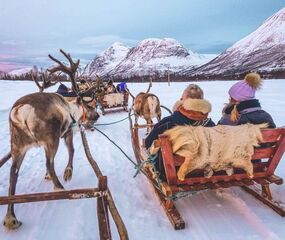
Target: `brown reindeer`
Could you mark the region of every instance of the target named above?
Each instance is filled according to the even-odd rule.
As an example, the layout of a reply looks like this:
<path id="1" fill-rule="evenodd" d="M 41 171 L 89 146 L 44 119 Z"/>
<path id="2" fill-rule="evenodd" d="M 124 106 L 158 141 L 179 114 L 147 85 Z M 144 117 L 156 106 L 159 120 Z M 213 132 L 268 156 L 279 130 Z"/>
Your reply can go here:
<path id="1" fill-rule="evenodd" d="M 161 110 L 159 98 L 155 95 L 151 93 L 149 93 L 150 89 L 152 86 L 152 79 L 150 79 L 149 87 L 148 88 L 146 92 L 141 92 L 135 97 L 129 92 L 131 96 L 133 99 L 133 107 L 135 118 L 135 124 L 137 124 L 139 116 L 145 119 L 148 125 L 153 124 L 152 118 L 157 118 L 157 122 L 161 120 Z M 147 131 L 147 135 L 152 127 L 148 126 Z"/>
<path id="2" fill-rule="evenodd" d="M 79 92 L 76 85 L 76 71 L 79 64 L 79 59 L 75 64 L 72 60 L 71 57 L 62 50 L 60 50 L 70 62 L 70 67 L 65 66 L 61 62 L 49 55 L 49 57 L 58 63 L 59 65 L 49 70 L 52 73 L 61 71 L 69 75 L 73 89 L 79 96 L 77 102 L 68 102 L 60 95 L 56 93 L 48 93 L 40 92 L 27 95 L 17 100 L 14 104 L 10 112 L 9 121 L 11 140 L 11 149 L 12 165 L 10 171 L 10 177 L 9 196 L 15 195 L 16 185 L 20 168 L 26 153 L 31 147 L 43 146 L 45 151 L 46 159 L 46 178 L 52 180 L 55 189 L 64 189 L 55 172 L 54 165 L 54 160 L 59 144 L 60 138 L 64 138 L 65 143 L 68 149 L 68 153 L 69 157 L 67 165 L 64 172 L 64 180 L 67 181 L 72 179 L 74 149 L 73 142 L 73 133 L 72 126 L 76 123 L 80 123 L 85 116 L 92 121 L 96 121 L 96 115 L 93 109 L 86 109 L 81 99 L 84 94 Z M 9 204 L 6 216 L 4 220 L 4 224 L 8 229 L 17 229 L 21 224 L 17 219 L 14 212 L 14 204 Z"/>

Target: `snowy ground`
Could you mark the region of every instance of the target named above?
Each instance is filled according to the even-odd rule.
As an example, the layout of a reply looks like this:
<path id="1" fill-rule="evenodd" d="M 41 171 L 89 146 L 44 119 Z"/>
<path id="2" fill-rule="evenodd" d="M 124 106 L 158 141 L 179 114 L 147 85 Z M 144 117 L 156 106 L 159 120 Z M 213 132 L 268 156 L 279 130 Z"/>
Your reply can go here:
<path id="1" fill-rule="evenodd" d="M 119 211 L 127 227 L 130 239 L 135 240 L 171 240 L 190 239 L 209 240 L 216 239 L 223 240 L 230 239 L 234 240 L 285 239 L 285 219 L 281 217 L 258 201 L 238 188 L 203 192 L 189 198 L 178 200 L 176 204 L 186 222 L 186 230 L 177 231 L 173 229 L 157 200 L 150 185 L 142 174 L 133 179 L 135 171 L 133 167 L 119 151 L 105 138 L 97 132 L 88 132 L 87 136 L 91 145 L 92 153 L 104 174 L 108 176 L 108 183 Z M 0 225 L 0 240 L 47 240 L 54 239 L 79 240 L 98 239 L 98 229 L 96 213 L 96 203 L 94 199 L 87 200 L 61 201 L 44 202 L 16 205 L 15 209 L 18 219 L 23 222 L 22 227 L 15 231 L 8 231 Z M 67 183 L 63 182 L 63 173 L 67 160 L 67 150 L 62 142 L 56 157 L 56 172 L 67 190 L 82 187 L 92 187 L 97 185 L 96 178 L 85 157 L 79 133 L 77 133 L 74 140 L 76 150 L 74 160 L 74 175 L 72 181 Z M 27 155 L 21 168 L 20 175 L 17 186 L 17 193 L 53 191 L 53 184 L 44 180 L 45 168 L 45 161 L 43 149 L 32 149 Z M 35 84 L 31 82 L 18 82 L 0 81 L 0 141 L 1 145 L 0 152 L 1 157 L 9 151 L 9 139 L 8 118 L 9 110 L 17 98 L 31 92 L 37 91 Z M 285 80 L 271 80 L 265 82 L 262 90 L 256 93 L 261 102 L 263 108 L 271 113 L 277 125 L 285 126 L 285 98 L 284 94 L 285 86 Z M 203 82 L 199 84 L 204 90 L 206 99 L 210 100 L 213 106 L 211 117 L 216 122 L 220 118 L 222 106 L 228 99 L 227 90 L 234 82 Z M 133 151 L 131 146 L 128 122 L 124 121 L 115 125 L 99 127 L 103 131 L 122 147 L 127 154 L 134 158 Z M 170 87 L 165 83 L 154 83 L 151 91 L 159 96 L 162 104 L 171 108 L 173 104 L 180 96 L 187 83 L 171 83 Z M 8 195 L 10 161 L 0 169 L 0 195 Z M 118 120 L 127 116 L 126 112 L 103 115 L 97 123 L 105 123 Z M 279 200 L 285 203 L 285 185 L 273 186 L 273 195 Z M 134 94 L 147 89 L 147 84 L 129 84 L 129 88 Z M 277 168 L 277 174 L 285 178 L 285 156 Z M 6 211 L 6 206 L 0 206 L 0 219 L 4 218 Z M 111 221 L 113 239 L 119 239 L 114 225 Z"/>

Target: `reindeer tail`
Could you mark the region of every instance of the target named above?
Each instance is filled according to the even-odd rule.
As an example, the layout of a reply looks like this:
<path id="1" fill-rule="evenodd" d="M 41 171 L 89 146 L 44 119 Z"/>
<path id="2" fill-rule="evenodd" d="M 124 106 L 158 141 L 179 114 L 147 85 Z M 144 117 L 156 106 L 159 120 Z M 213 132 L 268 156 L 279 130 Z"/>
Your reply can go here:
<path id="1" fill-rule="evenodd" d="M 150 78 L 150 80 L 148 88 L 146 92 L 146 93 L 150 93 L 149 92 L 152 86 L 152 78 Z"/>

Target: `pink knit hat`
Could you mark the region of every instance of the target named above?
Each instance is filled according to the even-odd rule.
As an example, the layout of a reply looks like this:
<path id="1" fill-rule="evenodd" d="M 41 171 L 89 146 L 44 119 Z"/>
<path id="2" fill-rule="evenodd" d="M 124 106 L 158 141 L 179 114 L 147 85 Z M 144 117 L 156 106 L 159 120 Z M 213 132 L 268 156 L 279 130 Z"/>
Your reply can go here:
<path id="1" fill-rule="evenodd" d="M 255 91 L 261 87 L 261 79 L 259 74 L 255 73 L 250 73 L 245 76 L 245 79 L 236 83 L 230 88 L 228 92 L 231 97 L 235 100 L 237 101 L 241 101 L 250 100 L 255 98 Z"/>

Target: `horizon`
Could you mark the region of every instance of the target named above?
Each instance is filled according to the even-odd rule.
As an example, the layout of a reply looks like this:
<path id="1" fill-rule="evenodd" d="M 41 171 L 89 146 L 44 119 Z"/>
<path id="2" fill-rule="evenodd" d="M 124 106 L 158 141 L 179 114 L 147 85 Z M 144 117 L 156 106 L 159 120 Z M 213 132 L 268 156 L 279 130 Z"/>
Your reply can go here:
<path id="1" fill-rule="evenodd" d="M 71 53 L 74 58 L 80 58 L 82 63 L 85 64 L 94 58 L 98 54 L 115 42 L 121 42 L 126 46 L 133 47 L 143 40 L 149 38 L 174 38 L 187 49 L 199 54 L 220 54 L 229 47 L 255 30 L 269 17 L 284 7 L 283 1 L 273 0 L 266 0 L 261 3 L 257 0 L 251 0 L 246 3 L 240 0 L 236 1 L 220 0 L 214 3 L 210 0 L 204 0 L 203 2 L 182 0 L 179 4 L 168 1 L 159 0 L 154 3 L 150 0 L 133 4 L 130 0 L 126 0 L 94 3 L 90 0 L 70 4 L 68 0 L 63 0 L 59 3 L 54 0 L 37 2 L 30 0 L 19 1 L 13 0 L 3 3 L 0 8 L 1 12 L 0 21 L 8 24 L 2 24 L 0 34 L 0 71 L 10 72 L 10 71 L 36 65 L 40 67 L 47 67 L 52 64 L 46 55 L 51 54 L 59 58 L 59 49 L 62 48 Z"/>

